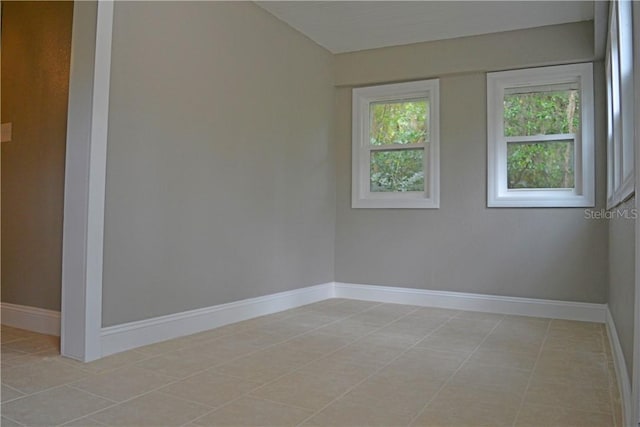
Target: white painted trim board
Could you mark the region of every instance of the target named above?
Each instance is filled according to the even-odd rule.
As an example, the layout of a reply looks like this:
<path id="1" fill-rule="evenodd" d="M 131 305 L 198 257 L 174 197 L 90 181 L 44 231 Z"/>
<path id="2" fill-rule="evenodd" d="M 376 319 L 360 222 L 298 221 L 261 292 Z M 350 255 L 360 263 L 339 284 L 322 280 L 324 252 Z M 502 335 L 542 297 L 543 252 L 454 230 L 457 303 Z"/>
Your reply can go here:
<path id="1" fill-rule="evenodd" d="M 199 332 L 237 322 L 277 312 L 328 299 L 333 297 L 333 282 L 243 300 L 143 320 L 102 328 L 102 352 L 103 357 L 111 354 L 146 345 Z"/>
<path id="2" fill-rule="evenodd" d="M 2 302 L 0 306 L 2 324 L 18 328 L 49 335 L 60 336 L 60 323 L 61 317 L 59 311 L 48 310 L 40 308 Z"/>
<path id="3" fill-rule="evenodd" d="M 606 323 L 609 342 L 613 357 L 618 386 L 622 404 L 623 426 L 632 426 L 633 412 L 632 392 L 629 374 L 626 365 L 620 342 L 612 315 L 607 306 L 606 315 Z"/>
<path id="4" fill-rule="evenodd" d="M 372 301 L 404 304 L 505 314 L 595 322 L 604 323 L 606 319 L 606 304 L 600 304 L 563 301 L 500 296 L 470 293 L 426 290 L 421 289 L 344 283 L 334 283 L 336 297 L 358 299 Z"/>
<path id="5" fill-rule="evenodd" d="M 497 296 L 370 285 L 361 285 L 331 282 L 323 284 L 229 303 L 102 328 L 102 356 L 222 326 L 228 324 L 264 315 L 335 297 L 404 304 L 541 317 L 588 321 L 604 323 L 606 319 L 606 305 Z"/>

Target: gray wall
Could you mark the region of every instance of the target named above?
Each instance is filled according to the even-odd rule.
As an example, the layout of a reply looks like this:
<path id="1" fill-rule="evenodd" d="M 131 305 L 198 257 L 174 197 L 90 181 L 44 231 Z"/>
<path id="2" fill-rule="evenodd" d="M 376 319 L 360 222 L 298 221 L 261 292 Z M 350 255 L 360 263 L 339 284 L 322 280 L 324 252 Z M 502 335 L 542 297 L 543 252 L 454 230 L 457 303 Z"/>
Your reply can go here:
<path id="1" fill-rule="evenodd" d="M 64 173 L 69 69 L 73 7 L 73 2 L 3 2 L 2 31 L 2 113 L 1 122 L 13 122 L 12 142 L 2 143 L 1 187 L 2 223 L 2 266 L 1 281 L 2 301 L 17 304 L 60 311 Z"/>
<path id="2" fill-rule="evenodd" d="M 444 41 L 338 55 L 336 59 L 336 82 L 346 85 L 337 92 L 336 126 L 337 154 L 337 196 L 335 281 L 512 296 L 603 303 L 607 297 L 607 224 L 603 221 L 586 220 L 583 208 L 520 209 L 486 208 L 486 71 L 589 60 L 593 57 L 592 23 L 580 23 Z M 387 82 L 440 76 L 441 140 L 441 207 L 437 210 L 352 209 L 350 204 L 351 158 L 351 86 L 374 82 Z M 594 65 L 595 77 L 598 209 L 603 206 L 605 159 L 603 65 L 600 61 Z"/>
<path id="3" fill-rule="evenodd" d="M 614 216 L 609 222 L 609 284 L 608 303 L 615 324 L 627 367 L 628 374 L 632 375 L 633 359 L 634 315 L 635 293 L 635 264 L 636 260 L 635 251 L 635 220 L 631 217 L 635 199 L 630 200 L 613 209 L 612 212 L 620 212 L 621 216 Z"/>
<path id="4" fill-rule="evenodd" d="M 333 108 L 332 55 L 252 3 L 186 2 L 118 2 L 115 6 L 107 168 L 103 302 L 103 324 L 107 326 L 332 281 L 334 270 L 335 196 L 334 159 L 331 140 Z"/>

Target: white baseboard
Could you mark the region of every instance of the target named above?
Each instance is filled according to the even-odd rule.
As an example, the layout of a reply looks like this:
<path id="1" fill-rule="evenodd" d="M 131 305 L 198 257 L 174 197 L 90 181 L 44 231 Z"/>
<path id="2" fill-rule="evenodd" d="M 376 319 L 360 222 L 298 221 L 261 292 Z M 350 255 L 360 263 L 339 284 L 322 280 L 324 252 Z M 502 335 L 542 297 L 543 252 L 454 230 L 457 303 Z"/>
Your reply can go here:
<path id="1" fill-rule="evenodd" d="M 31 331 L 49 335 L 60 336 L 60 322 L 61 316 L 59 311 L 56 311 L 33 307 L 2 302 L 0 303 L 1 319 L 2 324 Z"/>
<path id="2" fill-rule="evenodd" d="M 606 304 L 601 304 L 535 299 L 455 292 L 425 290 L 421 289 L 341 283 L 334 283 L 335 296 L 339 298 L 349 298 L 372 301 L 454 309 L 506 314 L 605 323 L 606 317 Z"/>
<path id="3" fill-rule="evenodd" d="M 250 299 L 133 322 L 103 328 L 101 333 L 102 355 L 104 356 L 146 345 L 203 331 L 236 322 L 288 309 L 334 297 L 393 303 L 518 315 L 586 321 L 605 323 L 607 310 L 606 304 L 596 304 L 510 297 L 466 293 L 438 291 L 370 285 L 339 283 L 326 283 L 318 285 Z"/>
<path id="4" fill-rule="evenodd" d="M 103 357 L 112 354 L 134 348 L 226 325 L 232 323 L 297 307 L 333 297 L 333 283 L 327 283 L 293 290 L 189 311 L 118 325 L 103 328 L 101 335 L 102 353 Z"/>
<path id="5" fill-rule="evenodd" d="M 631 390 L 630 377 L 627 369 L 618 335 L 616 329 L 614 321 L 608 307 L 606 313 L 606 325 L 613 357 L 618 386 L 622 402 L 623 426 L 632 426 L 633 412 L 632 395 Z"/>

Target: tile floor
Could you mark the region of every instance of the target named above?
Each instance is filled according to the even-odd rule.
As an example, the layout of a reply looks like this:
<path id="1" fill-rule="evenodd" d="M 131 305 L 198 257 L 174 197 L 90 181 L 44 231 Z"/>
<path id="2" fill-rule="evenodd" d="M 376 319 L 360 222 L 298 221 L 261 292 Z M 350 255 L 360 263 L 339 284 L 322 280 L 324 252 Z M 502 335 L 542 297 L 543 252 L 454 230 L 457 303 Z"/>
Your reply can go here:
<path id="1" fill-rule="evenodd" d="M 2 426 L 252 426 L 564 426 L 621 426 L 619 398 L 605 328 L 599 324 L 509 316 L 340 299 L 333 299 L 129 351 L 86 364 L 60 357 L 56 338 L 2 326 Z"/>

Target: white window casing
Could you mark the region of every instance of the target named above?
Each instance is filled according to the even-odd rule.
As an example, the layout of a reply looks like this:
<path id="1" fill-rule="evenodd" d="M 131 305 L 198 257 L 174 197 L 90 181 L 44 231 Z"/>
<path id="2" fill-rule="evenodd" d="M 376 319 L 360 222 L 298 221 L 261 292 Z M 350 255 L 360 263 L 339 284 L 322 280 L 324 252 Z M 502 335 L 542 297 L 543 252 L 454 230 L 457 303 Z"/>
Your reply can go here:
<path id="1" fill-rule="evenodd" d="M 609 26 L 605 57 L 607 96 L 607 208 L 613 208 L 631 197 L 635 193 L 634 142 L 634 106 L 632 18 L 632 9 L 630 1 L 615 1 L 610 3 Z"/>
<path id="2" fill-rule="evenodd" d="M 352 208 L 439 208 L 439 79 L 357 88 L 353 89 L 352 98 Z M 425 99 L 428 104 L 428 135 L 423 143 L 373 145 L 370 141 L 370 106 L 375 103 L 384 102 L 406 102 Z M 379 151 L 414 150 L 423 149 L 424 191 L 385 191 L 379 192 L 371 191 L 370 182 L 371 153 Z"/>
<path id="3" fill-rule="evenodd" d="M 591 207 L 595 205 L 595 176 L 593 73 L 591 63 L 565 65 L 490 73 L 487 74 L 487 136 L 488 140 L 487 199 L 487 207 Z M 557 90 L 578 90 L 580 97 L 580 126 L 575 133 L 565 134 L 522 136 L 505 136 L 504 127 L 504 98 L 505 94 L 545 91 L 551 87 Z M 507 147 L 509 143 L 530 142 L 552 142 L 555 141 L 572 141 L 574 150 L 574 188 L 508 188 L 507 163 Z"/>

